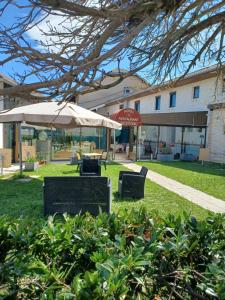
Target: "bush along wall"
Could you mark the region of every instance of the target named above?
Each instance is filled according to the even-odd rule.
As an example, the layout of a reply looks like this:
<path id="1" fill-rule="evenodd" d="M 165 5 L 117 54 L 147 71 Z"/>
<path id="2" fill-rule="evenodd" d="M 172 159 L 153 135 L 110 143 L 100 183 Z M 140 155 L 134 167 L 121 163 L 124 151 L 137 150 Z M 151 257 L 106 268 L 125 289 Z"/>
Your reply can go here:
<path id="1" fill-rule="evenodd" d="M 117 215 L 113 214 L 109 216 L 103 214 L 96 218 L 89 215 L 70 217 L 66 215 L 61 219 L 50 217 L 47 221 L 41 219 L 33 221 L 22 219 L 11 219 L 7 217 L 0 217 L 0 299 L 89 299 L 152 299 L 156 300 L 165 299 L 225 299 L 225 215 L 212 215 L 204 221 L 198 221 L 194 218 L 189 216 L 178 218 L 171 216 L 164 220 L 156 216 L 151 217 L 142 209 L 141 211 L 124 211 Z"/>

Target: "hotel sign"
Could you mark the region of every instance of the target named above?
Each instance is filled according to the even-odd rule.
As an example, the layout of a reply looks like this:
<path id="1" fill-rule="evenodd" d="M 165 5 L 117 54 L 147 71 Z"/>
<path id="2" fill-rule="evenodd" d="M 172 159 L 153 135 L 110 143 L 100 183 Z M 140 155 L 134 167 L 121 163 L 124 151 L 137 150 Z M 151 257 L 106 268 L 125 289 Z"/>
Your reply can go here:
<path id="1" fill-rule="evenodd" d="M 142 125 L 141 115 L 136 110 L 129 108 L 125 109 L 121 109 L 113 114 L 111 115 L 111 119 L 120 123 L 125 126 L 138 126 Z"/>

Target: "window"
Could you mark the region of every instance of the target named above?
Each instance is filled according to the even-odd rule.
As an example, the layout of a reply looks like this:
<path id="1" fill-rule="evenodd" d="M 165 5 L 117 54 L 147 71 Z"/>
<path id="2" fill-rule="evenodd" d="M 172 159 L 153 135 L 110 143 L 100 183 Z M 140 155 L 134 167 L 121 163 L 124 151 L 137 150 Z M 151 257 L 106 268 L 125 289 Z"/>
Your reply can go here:
<path id="1" fill-rule="evenodd" d="M 124 95 L 128 95 L 128 94 L 132 93 L 132 89 L 128 87 L 124 87 Z"/>
<path id="2" fill-rule="evenodd" d="M 171 94 L 170 92 L 170 101 L 169 106 L 170 108 L 175 107 L 176 107 L 176 92 L 172 92 Z"/>
<path id="3" fill-rule="evenodd" d="M 119 107 L 119 109 L 124 109 L 124 104 L 120 104 Z"/>
<path id="4" fill-rule="evenodd" d="M 223 77 L 222 82 L 222 93 L 225 93 L 225 77 Z"/>
<path id="5" fill-rule="evenodd" d="M 155 110 L 160 110 L 161 98 L 161 96 L 156 96 L 155 99 Z"/>
<path id="6" fill-rule="evenodd" d="M 200 94 L 200 87 L 199 86 L 195 86 L 193 90 L 193 98 L 199 98 Z"/>
<path id="7" fill-rule="evenodd" d="M 138 112 L 140 112 L 140 101 L 138 100 L 139 101 L 135 101 L 134 109 Z"/>

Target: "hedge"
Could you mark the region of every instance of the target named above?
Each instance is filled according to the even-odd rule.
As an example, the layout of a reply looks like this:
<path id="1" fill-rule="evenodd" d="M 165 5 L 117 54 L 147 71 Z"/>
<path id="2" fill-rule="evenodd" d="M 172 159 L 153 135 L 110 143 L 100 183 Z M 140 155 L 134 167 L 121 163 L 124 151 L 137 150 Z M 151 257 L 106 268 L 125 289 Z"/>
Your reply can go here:
<path id="1" fill-rule="evenodd" d="M 0 217 L 0 299 L 89 299 L 152 299 L 156 300 L 165 299 L 225 299 L 225 215 L 213 215 L 202 221 L 198 221 L 192 216 L 176 217 L 170 215 L 165 220 L 156 215 L 151 216 L 144 210 L 140 211 L 124 211 L 118 214 L 107 215 L 102 214 L 95 218 L 88 214 L 71 217 L 65 214 L 62 218 L 56 217 L 50 217 L 46 220 L 42 219 L 33 220 L 23 219 L 13 219 L 7 216 Z"/>

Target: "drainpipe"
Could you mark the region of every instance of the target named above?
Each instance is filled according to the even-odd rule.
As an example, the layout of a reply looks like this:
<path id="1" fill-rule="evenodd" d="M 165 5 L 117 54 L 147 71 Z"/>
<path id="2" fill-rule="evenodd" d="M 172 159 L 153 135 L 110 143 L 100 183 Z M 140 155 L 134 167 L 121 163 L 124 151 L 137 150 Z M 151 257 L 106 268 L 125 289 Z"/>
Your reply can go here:
<path id="1" fill-rule="evenodd" d="M 137 128 L 136 141 L 136 162 L 138 159 L 138 143 L 139 135 L 138 126 L 135 128 Z"/>
<path id="2" fill-rule="evenodd" d="M 207 127 L 205 127 L 205 131 L 204 142 L 204 148 L 206 148 L 207 132 Z"/>
<path id="3" fill-rule="evenodd" d="M 137 127 L 138 133 L 138 146 L 139 150 L 138 148 L 139 152 L 139 156 L 138 154 L 139 158 L 139 162 L 141 158 L 141 146 L 140 142 L 141 134 L 141 126 L 139 126 Z"/>
<path id="4" fill-rule="evenodd" d="M 20 176 L 22 176 L 22 170 L 23 172 L 22 167 L 23 169 L 22 162 L 22 136 L 21 127 L 21 123 L 18 123 L 18 127 L 19 139 L 19 165 L 20 169 L 19 167 L 20 172 Z"/>
<path id="5" fill-rule="evenodd" d="M 3 155 L 0 154 L 0 175 L 3 175 Z"/>

